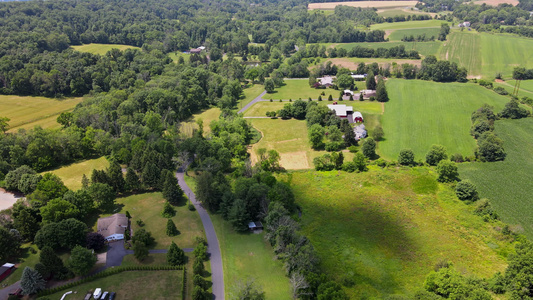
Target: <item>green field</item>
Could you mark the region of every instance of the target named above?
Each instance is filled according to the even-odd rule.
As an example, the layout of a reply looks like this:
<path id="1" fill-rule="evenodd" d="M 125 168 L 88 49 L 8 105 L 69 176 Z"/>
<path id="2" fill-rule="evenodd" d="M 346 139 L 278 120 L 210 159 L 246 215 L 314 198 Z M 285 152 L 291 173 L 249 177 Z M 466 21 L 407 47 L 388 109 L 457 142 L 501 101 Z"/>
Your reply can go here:
<path id="1" fill-rule="evenodd" d="M 521 82 L 520 88 L 518 94 L 519 97 L 526 97 L 533 98 L 533 85 L 532 87 L 533 80 L 525 80 Z M 515 81 L 513 80 L 508 80 L 510 81 L 500 82 L 493 82 L 493 86 L 496 87 L 501 87 L 505 89 L 510 94 L 512 94 L 515 88 L 514 89 Z"/>
<path id="2" fill-rule="evenodd" d="M 411 148 L 414 152 L 417 160 L 423 160 L 426 153 L 432 144 L 440 144 L 445 146 L 449 154 L 460 153 L 464 155 L 473 155 L 476 144 L 469 132 L 471 124 L 470 117 L 471 113 L 485 103 L 494 106 L 497 113 L 510 100 L 478 85 L 459 83 L 440 83 L 416 80 L 389 79 L 387 84 L 390 100 L 385 107 L 385 112 L 382 119 L 386 140 L 379 143 L 379 154 L 388 159 L 396 160 L 399 152 L 405 148 Z"/>
<path id="3" fill-rule="evenodd" d="M 374 49 L 381 48 L 389 48 L 398 46 L 403 45 L 405 48 L 405 50 L 417 50 L 422 56 L 435 55 L 439 53 L 439 50 L 443 42 L 438 41 L 426 42 L 415 42 L 417 43 L 409 42 L 404 42 L 394 41 L 392 42 L 368 43 L 346 43 L 335 45 L 339 48 L 344 48 L 349 50 L 357 46 Z"/>
<path id="4" fill-rule="evenodd" d="M 182 279 L 183 274 L 181 270 L 175 271 L 129 271 L 109 276 L 76 286 L 74 288 L 66 290 L 47 296 L 49 299 L 60 299 L 63 294 L 70 290 L 75 291 L 78 293 L 66 296 L 65 300 L 82 300 L 88 291 L 93 291 L 97 288 L 101 288 L 103 291 L 116 292 L 116 299 L 140 300 L 149 299 L 181 299 Z"/>
<path id="5" fill-rule="evenodd" d="M 467 178 L 476 184 L 481 196 L 489 199 L 502 219 L 518 232 L 523 232 L 529 239 L 533 238 L 533 213 L 531 209 L 533 202 L 531 191 L 533 187 L 533 148 L 533 119 L 529 118 L 518 120 L 502 120 L 496 122 L 495 132 L 504 142 L 504 148 L 507 154 L 506 158 L 503 162 L 480 163 L 464 163 L 459 165 L 459 169 L 461 178 Z"/>
<path id="6" fill-rule="evenodd" d="M 82 98 L 72 98 L 60 100 L 42 97 L 26 97 L 7 95 L 0 95 L 0 116 L 11 118 L 9 124 L 11 131 L 15 131 L 20 128 L 31 129 L 36 126 L 40 126 L 43 128 L 59 128 L 60 124 L 56 120 L 60 113 L 70 111 L 72 111 L 76 105 L 82 101 Z"/>
<path id="7" fill-rule="evenodd" d="M 54 174 L 60 177 L 68 188 L 72 190 L 76 190 L 81 189 L 82 185 L 81 181 L 84 173 L 90 180 L 93 169 L 101 170 L 105 169 L 109 167 L 109 163 L 105 157 L 101 157 L 96 159 L 87 160 L 71 164 L 49 172 Z"/>
<path id="8" fill-rule="evenodd" d="M 340 282 L 353 279 L 354 285 L 345 288 L 352 299 L 385 299 L 388 294 L 406 294 L 411 297 L 414 291 L 421 289 L 425 278 L 438 262 L 444 260 L 451 261 L 457 269 L 466 274 L 488 277 L 505 268 L 506 262 L 502 256 L 508 253 L 512 247 L 493 226 L 472 213 L 472 208 L 458 200 L 451 186 L 437 184 L 435 174 L 427 168 L 399 169 L 384 169 L 372 168 L 369 172 L 352 174 L 337 171 L 325 172 L 306 171 L 292 172 L 286 176 L 291 183 L 296 197 L 296 202 L 302 209 L 302 231 L 311 241 L 321 260 L 321 266 L 330 279 Z"/>
<path id="9" fill-rule="evenodd" d="M 260 84 L 253 84 L 255 85 L 250 85 L 246 88 L 243 91 L 243 96 L 239 102 L 238 105 L 237 109 L 240 109 L 256 98 L 258 96 L 264 91 L 265 91 L 264 86 Z"/>
<path id="10" fill-rule="evenodd" d="M 401 41 L 404 36 L 409 36 L 413 35 L 415 38 L 419 35 L 421 35 L 425 34 L 426 37 L 429 38 L 434 35 L 436 41 L 437 40 L 440 30 L 440 28 L 416 28 L 414 29 L 406 29 L 396 30 L 394 31 L 388 36 L 391 41 Z"/>
<path id="11" fill-rule="evenodd" d="M 181 52 L 177 51 L 179 52 L 176 52 L 168 53 L 168 55 L 176 64 L 178 61 L 179 57 L 183 57 L 184 61 L 187 62 L 189 61 L 190 54 Z"/>
<path id="12" fill-rule="evenodd" d="M 165 200 L 160 193 L 144 193 L 123 198 L 119 198 L 115 201 L 121 206 L 120 214 L 129 211 L 132 217 L 132 226 L 133 232 L 141 227 L 136 223 L 139 218 L 146 224 L 142 228 L 151 232 L 157 243 L 151 248 L 158 249 L 167 249 L 173 240 L 180 248 L 193 248 L 195 245 L 195 237 L 205 237 L 201 220 L 197 212 L 188 210 L 184 202 L 183 205 L 175 206 L 176 214 L 172 219 L 180 233 L 176 236 L 170 237 L 165 234 L 167 219 L 161 216 Z"/>
<path id="13" fill-rule="evenodd" d="M 408 10 L 399 8 L 396 8 L 392 9 L 378 10 L 378 15 L 379 15 L 386 18 L 387 17 L 401 16 L 414 15 L 414 14 L 419 15 L 429 15 L 431 14 L 425 12 L 413 10 Z"/>
<path id="14" fill-rule="evenodd" d="M 505 78 L 512 76 L 512 70 L 517 66 L 529 68 L 533 68 L 533 44 L 533 39 L 518 37 L 510 35 L 499 35 L 495 34 L 481 33 L 481 40 L 482 64 L 483 76 L 489 78 L 493 78 L 497 72 L 501 72 Z"/>
<path id="15" fill-rule="evenodd" d="M 252 278 L 265 292 L 266 299 L 278 300 L 291 299 L 291 291 L 288 277 L 286 276 L 281 262 L 275 260 L 273 250 L 268 243 L 265 242 L 263 234 L 241 234 L 234 232 L 229 222 L 225 221 L 218 215 L 211 215 L 220 244 L 223 263 L 226 299 L 233 299 L 240 283 L 244 283 Z"/>
<path id="16" fill-rule="evenodd" d="M 419 28 L 436 27 L 440 27 L 442 23 L 447 23 L 446 21 L 440 20 L 424 20 L 420 21 L 410 21 L 402 22 L 384 23 L 374 24 L 369 27 L 373 30 L 391 30 L 406 29 Z"/>
<path id="17" fill-rule="evenodd" d="M 481 41 L 480 35 L 474 32 L 463 31 L 465 32 L 452 32 L 448 37 L 446 44 L 441 48 L 440 59 L 446 60 L 445 59 L 458 63 L 458 65 L 466 68 L 470 76 L 478 77 L 482 75 Z"/>
<path id="18" fill-rule="evenodd" d="M 105 54 L 112 49 L 118 49 L 122 51 L 128 49 L 138 49 L 140 50 L 141 48 L 133 46 L 116 44 L 103 44 L 91 43 L 93 44 L 88 44 L 77 46 L 71 46 L 74 50 L 82 52 L 86 52 L 94 54 L 104 55 Z"/>

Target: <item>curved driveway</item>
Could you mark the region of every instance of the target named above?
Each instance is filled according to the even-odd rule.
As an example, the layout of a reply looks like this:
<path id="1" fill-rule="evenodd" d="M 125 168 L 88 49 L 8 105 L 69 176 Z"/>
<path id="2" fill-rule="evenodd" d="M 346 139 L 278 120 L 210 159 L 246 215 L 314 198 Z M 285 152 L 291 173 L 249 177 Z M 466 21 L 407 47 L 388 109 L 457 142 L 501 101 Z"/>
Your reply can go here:
<path id="1" fill-rule="evenodd" d="M 184 175 L 181 168 L 176 174 L 180 187 L 189 198 L 194 205 L 200 216 L 204 227 L 208 244 L 208 252 L 210 255 L 210 259 L 212 279 L 212 287 L 213 299 L 219 300 L 225 298 L 224 291 L 224 278 L 220 247 L 213 224 L 207 212 L 196 199 L 194 193 L 186 183 L 185 183 Z"/>
<path id="2" fill-rule="evenodd" d="M 266 91 L 263 91 L 262 93 L 253 100 L 238 111 L 238 113 L 242 113 L 244 112 L 250 107 L 256 103 L 260 101 L 266 101 L 262 98 L 266 93 Z"/>

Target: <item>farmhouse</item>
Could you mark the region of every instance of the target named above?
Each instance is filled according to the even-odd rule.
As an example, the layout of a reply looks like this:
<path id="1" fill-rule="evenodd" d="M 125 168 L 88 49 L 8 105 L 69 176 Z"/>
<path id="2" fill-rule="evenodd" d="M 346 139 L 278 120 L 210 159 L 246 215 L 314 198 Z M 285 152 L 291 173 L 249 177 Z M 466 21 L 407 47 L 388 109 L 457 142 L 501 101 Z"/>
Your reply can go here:
<path id="1" fill-rule="evenodd" d="M 15 265 L 10 263 L 6 263 L 0 267 L 0 281 L 1 281 L 11 274 L 15 269 Z"/>
<path id="2" fill-rule="evenodd" d="M 355 139 L 358 140 L 359 140 L 366 137 L 367 136 L 367 132 L 364 124 L 361 124 L 361 125 L 354 127 Z"/>
<path id="3" fill-rule="evenodd" d="M 103 235 L 106 241 L 111 241 L 120 240 L 124 239 L 124 235 L 125 231 L 128 226 L 129 221 L 125 214 L 115 214 L 108 217 L 98 219 L 97 226 L 97 232 Z"/>

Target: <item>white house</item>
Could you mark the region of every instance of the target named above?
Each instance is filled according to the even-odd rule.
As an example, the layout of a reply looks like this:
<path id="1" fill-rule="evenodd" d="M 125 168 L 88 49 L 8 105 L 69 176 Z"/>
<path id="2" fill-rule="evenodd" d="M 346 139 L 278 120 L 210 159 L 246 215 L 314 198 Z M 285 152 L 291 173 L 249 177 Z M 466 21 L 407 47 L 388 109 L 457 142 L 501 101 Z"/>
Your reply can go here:
<path id="1" fill-rule="evenodd" d="M 129 221 L 125 214 L 115 214 L 108 217 L 98 219 L 97 224 L 97 229 L 98 233 L 102 234 L 107 241 L 111 241 L 120 240 L 124 239 L 124 235 L 125 231 L 128 226 Z"/>
<path id="2" fill-rule="evenodd" d="M 334 110 L 337 116 L 341 118 L 346 118 L 353 113 L 353 108 L 354 107 L 350 106 L 335 104 L 330 104 L 326 106 L 331 110 Z"/>

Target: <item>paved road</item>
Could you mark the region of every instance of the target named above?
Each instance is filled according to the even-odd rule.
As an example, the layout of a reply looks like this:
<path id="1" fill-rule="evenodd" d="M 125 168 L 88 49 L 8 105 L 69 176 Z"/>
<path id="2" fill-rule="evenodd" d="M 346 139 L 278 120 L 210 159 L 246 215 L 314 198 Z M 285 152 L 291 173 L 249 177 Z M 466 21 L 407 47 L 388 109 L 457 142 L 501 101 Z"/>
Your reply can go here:
<path id="1" fill-rule="evenodd" d="M 190 200 L 194 205 L 200 216 L 203 224 L 207 239 L 208 245 L 208 252 L 210 255 L 210 259 L 212 278 L 212 284 L 213 299 L 219 300 L 225 298 L 224 285 L 224 278 L 220 247 L 213 224 L 207 212 L 196 199 L 194 193 L 185 182 L 184 177 L 185 175 L 181 169 L 176 174 L 180 186 L 186 195 L 188 195 Z M 263 93 L 252 102 L 253 102 L 265 94 Z M 247 104 L 244 109 L 248 108 Z"/>
<path id="2" fill-rule="evenodd" d="M 266 91 L 263 91 L 262 93 L 249 103 L 243 107 L 243 108 L 238 111 L 238 113 L 242 113 L 248 109 L 250 107 L 256 103 L 260 101 L 265 101 L 261 98 L 266 94 Z"/>
<path id="3" fill-rule="evenodd" d="M 9 295 L 9 293 L 14 291 L 20 288 L 20 281 L 17 281 L 17 282 L 11 285 L 0 290 L 0 300 L 4 300 L 8 299 Z"/>

